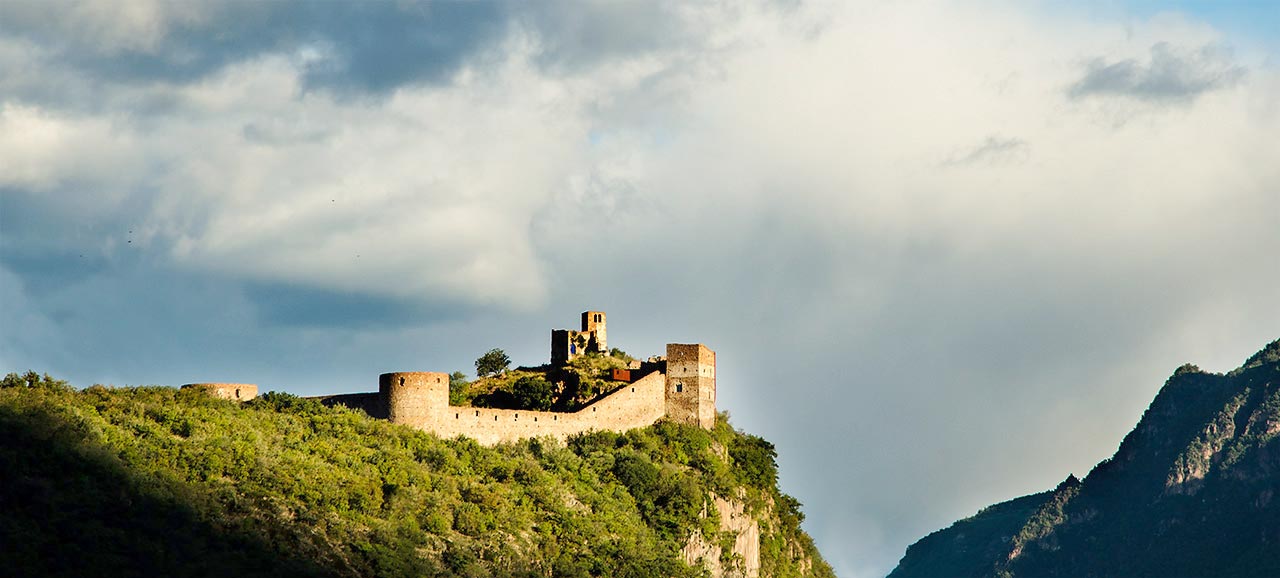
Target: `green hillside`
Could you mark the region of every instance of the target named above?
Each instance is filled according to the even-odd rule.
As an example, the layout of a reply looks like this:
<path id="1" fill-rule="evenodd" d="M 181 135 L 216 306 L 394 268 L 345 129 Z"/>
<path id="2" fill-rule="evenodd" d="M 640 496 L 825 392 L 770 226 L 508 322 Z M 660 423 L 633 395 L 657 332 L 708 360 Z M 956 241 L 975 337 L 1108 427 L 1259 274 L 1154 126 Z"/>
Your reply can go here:
<path id="1" fill-rule="evenodd" d="M 449 440 L 286 394 L 270 393 L 245 404 L 215 399 L 197 391 L 159 387 L 74 389 L 62 382 L 32 373 L 7 376 L 0 385 L 0 562 L 3 574 L 21 576 L 568 576 L 669 577 L 703 575 L 683 562 L 679 551 L 694 532 L 728 546 L 735 536 L 721 530 L 711 495 L 741 500 L 760 525 L 761 576 L 834 576 L 800 526 L 799 503 L 776 490 L 775 450 L 767 441 L 735 431 L 722 415 L 714 431 L 665 423 L 623 434 L 595 433 L 572 438 L 567 445 L 538 439 L 488 449 L 465 439 Z M 725 565 L 741 564 L 726 553 Z"/>
<path id="2" fill-rule="evenodd" d="M 1242 367 L 1226 374 L 1212 374 L 1188 364 L 1175 371 L 1113 457 L 1100 463 L 1082 481 L 1070 476 L 1054 490 L 995 505 L 926 537 L 909 547 L 891 577 L 931 576 L 1199 576 L 1280 576 L 1280 339 L 1248 359 Z"/>

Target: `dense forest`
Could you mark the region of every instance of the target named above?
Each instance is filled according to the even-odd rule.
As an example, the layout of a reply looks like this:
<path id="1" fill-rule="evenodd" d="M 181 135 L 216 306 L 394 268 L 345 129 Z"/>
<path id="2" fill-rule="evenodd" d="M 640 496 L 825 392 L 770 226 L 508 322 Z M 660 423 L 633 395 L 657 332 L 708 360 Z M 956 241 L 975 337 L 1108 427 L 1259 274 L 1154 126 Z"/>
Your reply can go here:
<path id="1" fill-rule="evenodd" d="M 30 372 L 6 376 L 0 388 L 0 538 L 0 564 L 5 574 L 23 576 L 578 576 L 670 577 L 706 575 L 705 570 L 686 564 L 680 552 L 692 535 L 721 546 L 724 568 L 742 567 L 731 551 L 734 533 L 723 531 L 712 501 L 717 496 L 739 501 L 760 525 L 760 576 L 834 576 L 801 528 L 800 503 L 777 490 L 775 450 L 766 440 L 734 430 L 723 413 L 713 431 L 663 422 L 626 433 L 597 432 L 573 437 L 567 444 L 535 439 L 489 448 L 463 438 L 450 440 L 276 391 L 243 404 L 214 398 L 198 390 L 150 387 L 74 389 L 64 382 Z"/>
<path id="2" fill-rule="evenodd" d="M 1208 373 L 1191 364 L 1180 367 L 1167 381 L 1132 432 L 1126 436 L 1114 456 L 1098 464 L 1082 481 L 1070 475 L 1054 489 L 992 506 L 912 544 L 890 577 L 933 576 L 1258 576 L 1280 576 L 1280 340 L 1276 340 L 1228 374 Z"/>

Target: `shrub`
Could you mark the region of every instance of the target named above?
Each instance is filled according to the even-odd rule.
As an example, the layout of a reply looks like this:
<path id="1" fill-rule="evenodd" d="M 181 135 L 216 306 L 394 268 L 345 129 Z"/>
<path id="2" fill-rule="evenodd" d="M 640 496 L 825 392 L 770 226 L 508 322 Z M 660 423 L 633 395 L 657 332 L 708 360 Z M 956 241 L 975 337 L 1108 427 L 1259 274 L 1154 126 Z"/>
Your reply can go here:
<path id="1" fill-rule="evenodd" d="M 519 379 L 512 385 L 512 393 L 516 406 L 523 409 L 538 410 L 546 411 L 551 409 L 554 397 L 554 386 L 541 377 L 535 376 L 527 376 Z"/>

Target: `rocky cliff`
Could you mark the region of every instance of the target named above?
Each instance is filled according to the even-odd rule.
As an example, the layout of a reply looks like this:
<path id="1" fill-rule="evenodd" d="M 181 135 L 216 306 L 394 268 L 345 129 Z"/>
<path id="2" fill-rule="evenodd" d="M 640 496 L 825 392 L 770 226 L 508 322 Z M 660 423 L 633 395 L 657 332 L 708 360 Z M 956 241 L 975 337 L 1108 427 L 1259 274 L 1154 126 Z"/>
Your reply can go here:
<path id="1" fill-rule="evenodd" d="M 1226 374 L 1208 373 L 1186 364 L 1173 373 L 1113 457 L 1097 465 L 1082 481 L 1070 476 L 1053 490 L 997 504 L 911 545 L 892 576 L 1280 576 L 1280 440 L 1280 339 L 1249 358 L 1241 367 Z"/>

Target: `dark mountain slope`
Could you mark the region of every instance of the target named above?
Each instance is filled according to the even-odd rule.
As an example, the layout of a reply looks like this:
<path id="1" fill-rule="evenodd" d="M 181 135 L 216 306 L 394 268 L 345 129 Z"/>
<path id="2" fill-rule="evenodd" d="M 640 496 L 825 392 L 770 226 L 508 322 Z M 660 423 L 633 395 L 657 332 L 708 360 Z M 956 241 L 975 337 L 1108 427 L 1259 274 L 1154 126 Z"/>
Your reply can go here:
<path id="1" fill-rule="evenodd" d="M 1180 367 L 1166 383 L 1134 429 L 1125 438 L 1114 456 L 1098 465 L 1082 482 L 1070 477 L 1053 491 L 996 505 L 912 545 L 891 576 L 1280 576 L 1280 441 L 1280 339 L 1248 359 L 1242 367 L 1225 375 L 1206 373 L 1191 365 Z"/>

